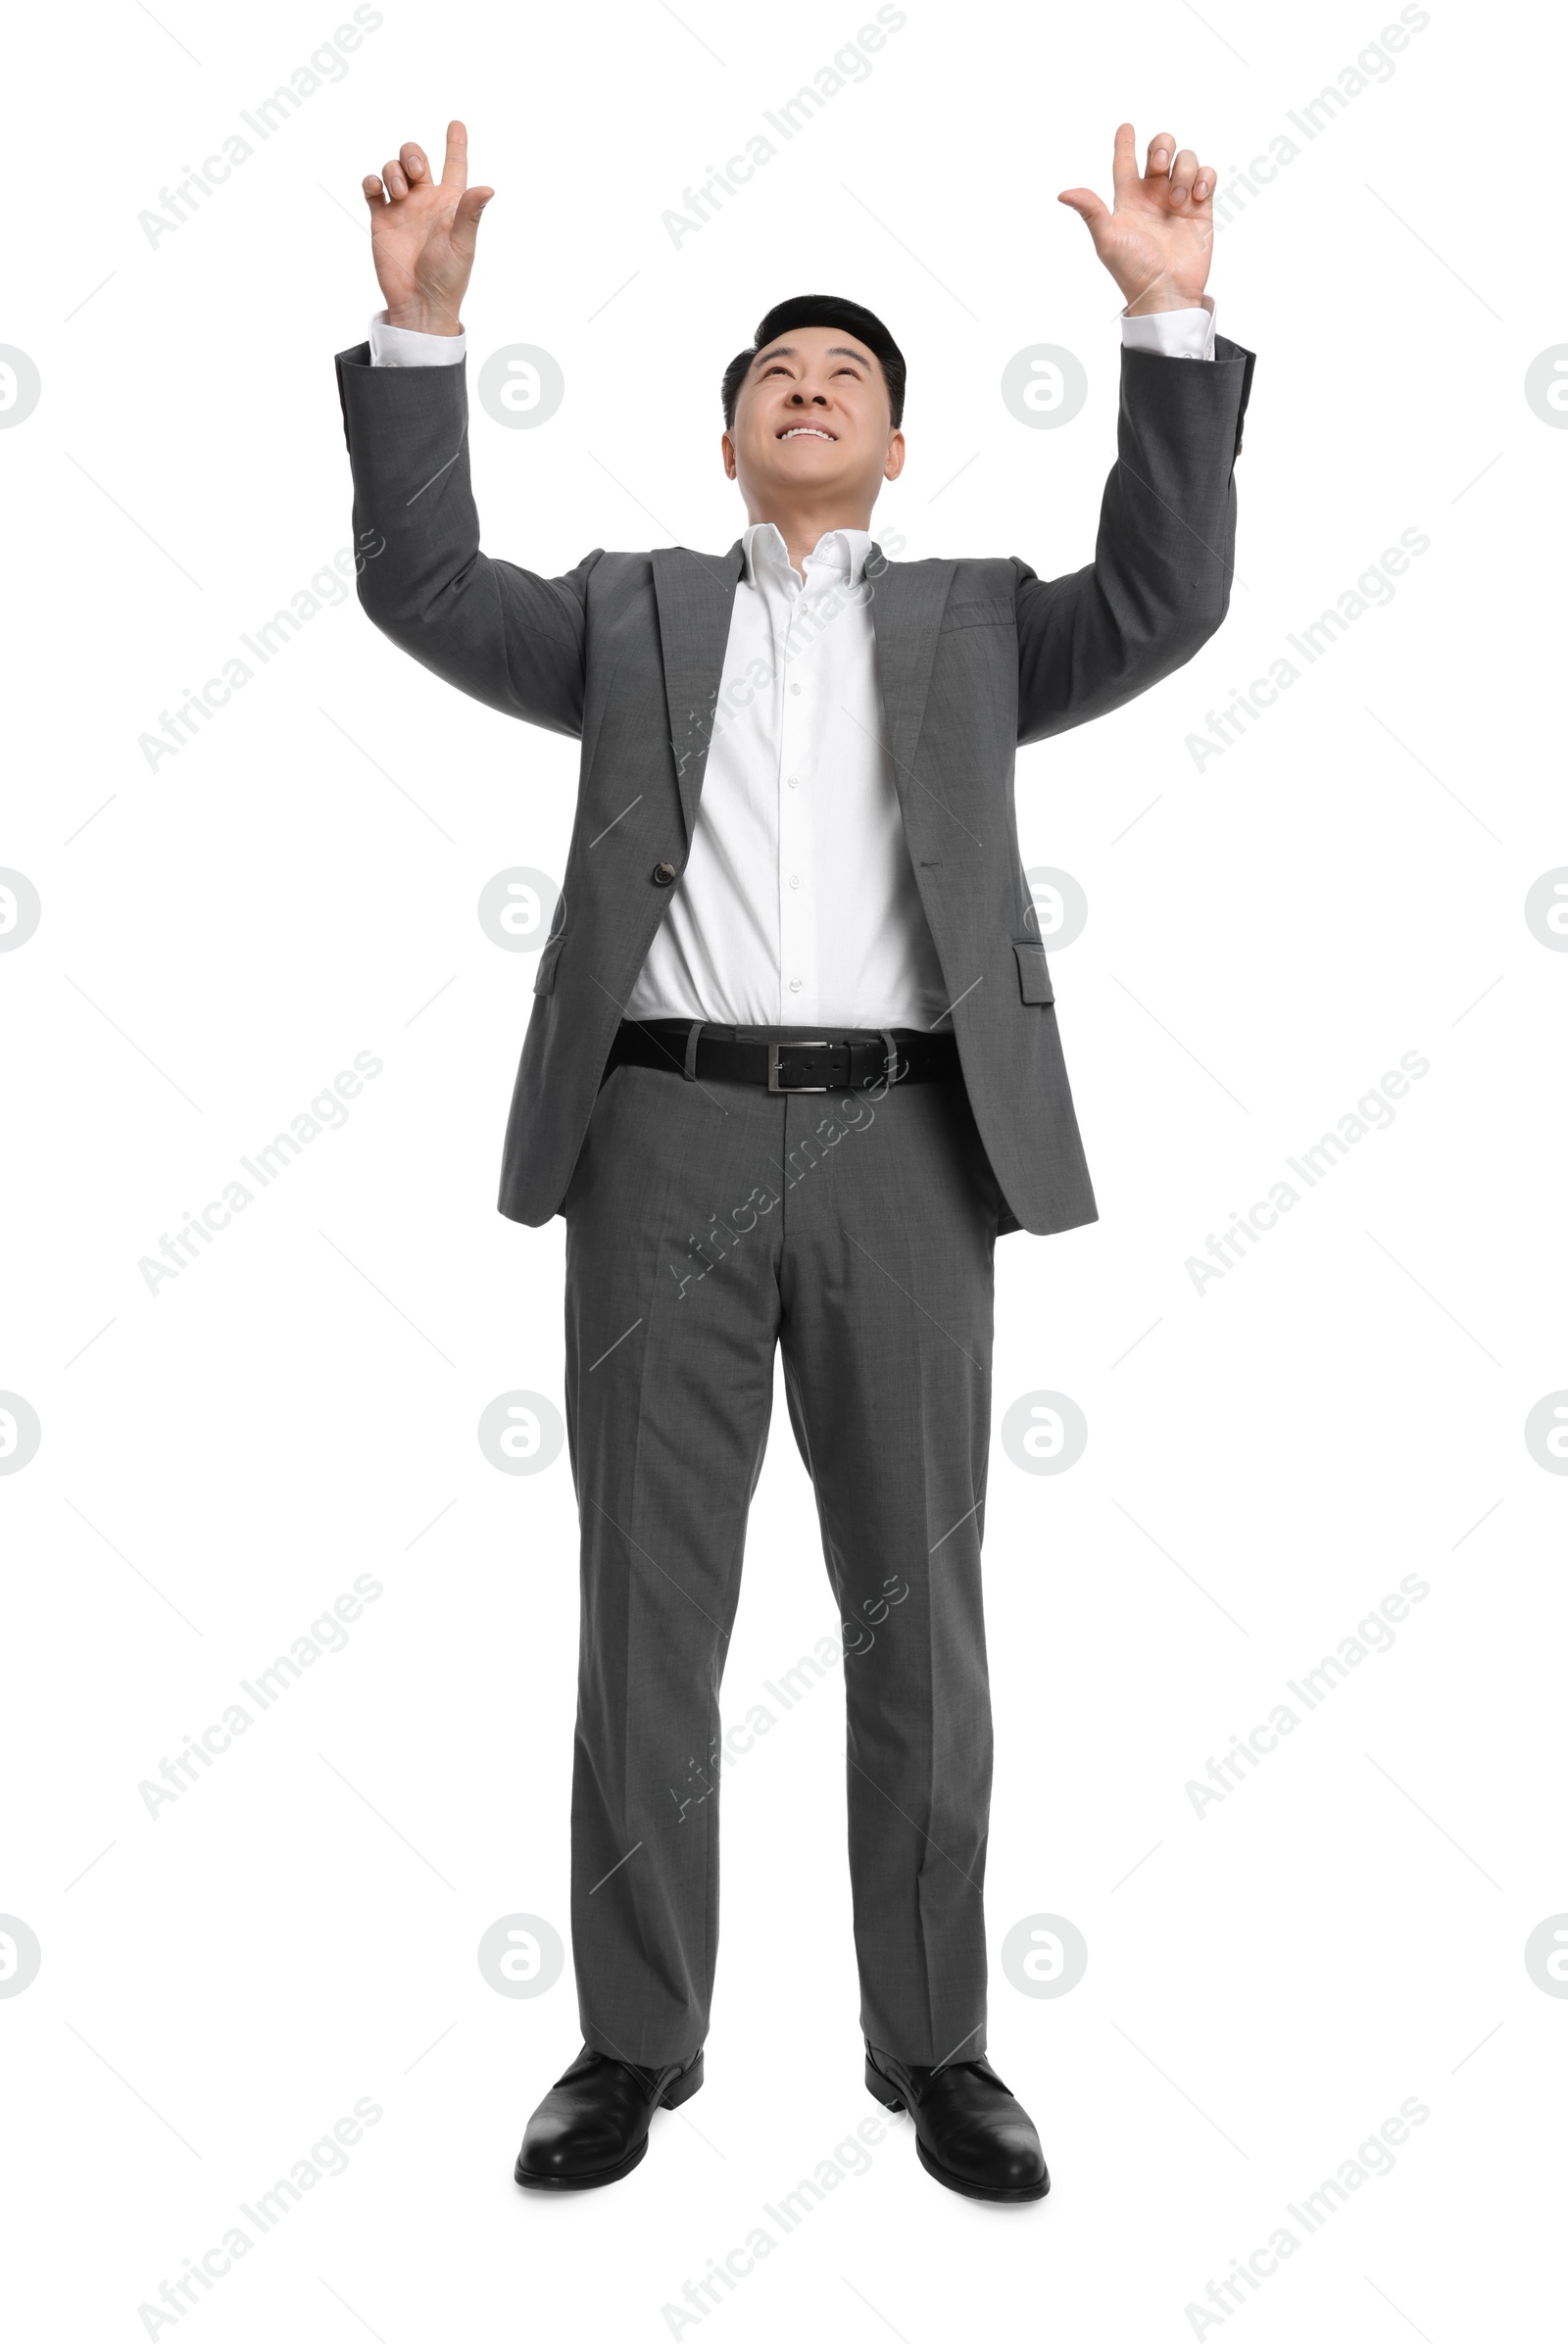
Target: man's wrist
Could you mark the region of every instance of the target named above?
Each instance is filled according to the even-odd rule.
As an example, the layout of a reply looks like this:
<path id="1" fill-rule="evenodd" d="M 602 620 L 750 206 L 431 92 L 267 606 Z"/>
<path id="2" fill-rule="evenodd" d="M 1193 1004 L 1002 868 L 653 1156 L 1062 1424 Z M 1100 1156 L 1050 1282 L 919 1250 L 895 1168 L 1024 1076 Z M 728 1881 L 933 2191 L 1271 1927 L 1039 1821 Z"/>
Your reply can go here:
<path id="1" fill-rule="evenodd" d="M 1203 289 L 1187 290 L 1171 285 L 1162 283 L 1146 289 L 1135 299 L 1129 300 L 1123 314 L 1129 317 L 1146 316 L 1167 311 L 1197 308 L 1203 305 Z"/>
<path id="2" fill-rule="evenodd" d="M 450 337 L 460 335 L 465 330 L 459 318 L 447 313 L 437 313 L 421 305 L 412 305 L 397 309 L 388 308 L 383 315 L 383 321 L 393 329 L 443 335 Z"/>

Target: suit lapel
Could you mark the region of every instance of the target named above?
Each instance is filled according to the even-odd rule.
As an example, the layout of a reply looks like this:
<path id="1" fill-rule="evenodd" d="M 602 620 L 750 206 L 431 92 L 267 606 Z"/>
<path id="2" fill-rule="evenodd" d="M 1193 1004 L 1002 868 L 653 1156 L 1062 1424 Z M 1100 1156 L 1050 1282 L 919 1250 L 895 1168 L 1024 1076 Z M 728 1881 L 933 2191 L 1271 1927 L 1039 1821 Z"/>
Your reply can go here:
<path id="1" fill-rule="evenodd" d="M 687 840 L 692 838 L 711 736 L 736 587 L 743 570 L 743 544 L 738 538 L 724 556 L 701 555 L 684 548 L 658 549 L 652 554 L 670 738 Z"/>
<path id="2" fill-rule="evenodd" d="M 743 545 L 739 538 L 723 556 L 701 555 L 684 548 L 658 549 L 652 554 L 671 746 L 688 844 L 693 834 L 712 730 L 737 584 L 743 573 Z M 938 634 L 956 567 L 952 561 L 900 564 L 889 562 L 874 542 L 866 555 L 877 662 L 896 786 L 903 804 L 912 779 Z"/>
<path id="3" fill-rule="evenodd" d="M 867 552 L 866 577 L 872 588 L 871 606 L 878 670 L 895 783 L 903 806 L 912 779 L 940 625 L 956 564 L 949 560 L 901 564 L 888 562 L 875 542 Z"/>

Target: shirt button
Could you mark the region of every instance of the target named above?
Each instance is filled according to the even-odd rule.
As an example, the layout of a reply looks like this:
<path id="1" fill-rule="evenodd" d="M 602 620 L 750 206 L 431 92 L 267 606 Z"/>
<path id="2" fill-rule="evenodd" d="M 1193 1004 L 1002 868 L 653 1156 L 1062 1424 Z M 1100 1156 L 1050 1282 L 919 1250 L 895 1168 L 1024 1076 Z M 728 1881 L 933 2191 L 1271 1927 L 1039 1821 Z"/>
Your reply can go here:
<path id="1" fill-rule="evenodd" d="M 799 978 L 794 978 L 789 981 L 789 988 L 792 993 L 798 993 L 802 988 L 803 981 Z"/>
<path id="2" fill-rule="evenodd" d="M 801 883 L 798 875 L 791 875 L 789 879 L 789 885 L 792 890 L 798 889 Z"/>
<path id="3" fill-rule="evenodd" d="M 799 781 L 798 777 L 793 776 L 788 777 L 787 786 L 793 790 L 799 788 Z"/>
<path id="4" fill-rule="evenodd" d="M 677 876 L 676 868 L 670 861 L 662 861 L 655 866 L 651 875 L 655 884 L 665 887 L 672 885 Z"/>
<path id="5" fill-rule="evenodd" d="M 799 696 L 802 689 L 800 683 L 796 682 L 790 686 L 793 695 Z"/>

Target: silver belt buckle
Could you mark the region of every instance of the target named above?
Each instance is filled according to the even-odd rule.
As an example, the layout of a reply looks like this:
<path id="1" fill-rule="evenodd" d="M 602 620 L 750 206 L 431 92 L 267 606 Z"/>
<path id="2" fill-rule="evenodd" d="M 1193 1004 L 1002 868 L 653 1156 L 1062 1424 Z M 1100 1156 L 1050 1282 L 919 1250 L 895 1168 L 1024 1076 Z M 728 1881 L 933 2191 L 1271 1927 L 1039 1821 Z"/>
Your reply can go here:
<path id="1" fill-rule="evenodd" d="M 785 1096 L 800 1094 L 826 1094 L 830 1085 L 782 1085 L 779 1080 L 779 1054 L 781 1047 L 828 1047 L 824 1044 L 787 1045 L 782 1046 L 775 1042 L 767 1044 L 768 1059 L 767 1089 L 772 1093 Z"/>

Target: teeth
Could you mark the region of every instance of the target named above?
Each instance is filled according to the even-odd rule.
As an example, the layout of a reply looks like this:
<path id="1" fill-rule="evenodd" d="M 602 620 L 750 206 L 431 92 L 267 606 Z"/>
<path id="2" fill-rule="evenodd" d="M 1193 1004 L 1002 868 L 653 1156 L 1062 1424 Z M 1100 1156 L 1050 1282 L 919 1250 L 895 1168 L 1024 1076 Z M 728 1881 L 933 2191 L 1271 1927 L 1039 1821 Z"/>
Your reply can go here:
<path id="1" fill-rule="evenodd" d="M 792 427 L 780 436 L 785 439 L 796 436 L 815 436 L 831 441 L 832 435 L 811 427 Z"/>

